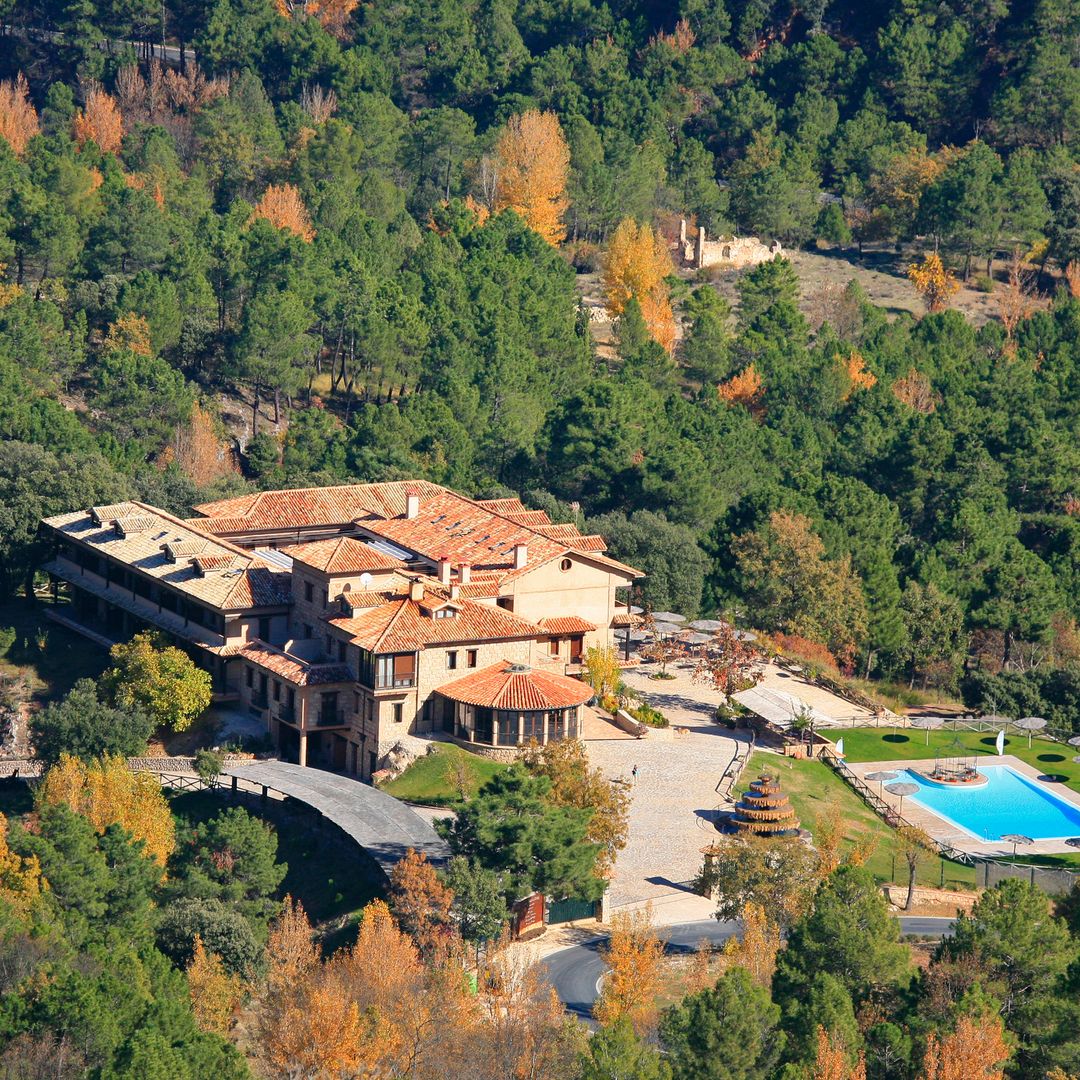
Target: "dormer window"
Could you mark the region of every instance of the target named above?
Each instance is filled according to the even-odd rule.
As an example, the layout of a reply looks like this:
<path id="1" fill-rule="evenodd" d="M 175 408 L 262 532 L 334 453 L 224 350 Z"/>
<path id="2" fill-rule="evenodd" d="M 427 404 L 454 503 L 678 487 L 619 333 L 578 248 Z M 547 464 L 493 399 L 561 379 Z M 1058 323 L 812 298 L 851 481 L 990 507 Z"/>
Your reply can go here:
<path id="1" fill-rule="evenodd" d="M 433 613 L 434 618 L 439 619 L 456 618 L 458 613 L 457 609 L 447 606 L 435 610 Z"/>

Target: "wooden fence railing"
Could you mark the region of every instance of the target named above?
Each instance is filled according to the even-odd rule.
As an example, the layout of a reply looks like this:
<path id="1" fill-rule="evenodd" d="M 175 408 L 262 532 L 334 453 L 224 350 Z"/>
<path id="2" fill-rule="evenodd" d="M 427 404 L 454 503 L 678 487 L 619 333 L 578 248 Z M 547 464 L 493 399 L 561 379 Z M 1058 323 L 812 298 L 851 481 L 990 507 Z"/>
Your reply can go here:
<path id="1" fill-rule="evenodd" d="M 821 749 L 819 757 L 834 769 L 887 824 L 894 828 L 908 827 L 915 828 L 913 824 L 888 803 L 863 780 L 837 755 L 830 745 Z M 970 865 L 974 863 L 972 856 L 965 852 L 931 838 L 935 848 L 942 857 Z"/>

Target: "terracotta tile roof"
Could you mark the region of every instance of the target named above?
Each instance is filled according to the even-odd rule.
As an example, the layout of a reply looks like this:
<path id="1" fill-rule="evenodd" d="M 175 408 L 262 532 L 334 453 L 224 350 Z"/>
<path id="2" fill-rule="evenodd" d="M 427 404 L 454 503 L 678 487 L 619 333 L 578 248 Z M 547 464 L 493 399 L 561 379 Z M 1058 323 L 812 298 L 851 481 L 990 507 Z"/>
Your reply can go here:
<path id="1" fill-rule="evenodd" d="M 551 523 L 553 524 L 542 525 L 537 527 L 537 531 L 546 536 L 552 539 L 556 539 L 569 540 L 579 538 L 581 535 L 580 530 L 572 523 Z"/>
<path id="2" fill-rule="evenodd" d="M 599 626 L 582 618 L 574 616 L 548 618 L 540 620 L 539 624 L 547 633 L 555 635 L 572 634 L 596 631 Z"/>
<path id="3" fill-rule="evenodd" d="M 242 522 L 241 529 L 223 529 L 223 521 L 215 520 L 214 531 L 230 531 L 296 528 L 315 525 L 348 524 L 360 517 L 373 514 L 383 517 L 402 515 L 406 510 L 406 488 L 414 489 L 423 498 L 443 489 L 424 481 L 397 482 L 271 491 L 198 505 L 194 508 L 202 514 L 215 519 L 231 519 L 230 524 Z"/>
<path id="4" fill-rule="evenodd" d="M 446 557 L 454 563 L 466 562 L 477 568 L 513 568 L 515 545 L 526 544 L 529 563 L 542 561 L 563 551 L 565 546 L 508 517 L 496 513 L 445 489 L 439 489 L 437 493 L 421 500 L 419 515 L 415 518 L 366 519 L 357 523 L 361 529 L 385 538 L 433 561 Z"/>
<path id="5" fill-rule="evenodd" d="M 445 697 L 476 706 L 500 709 L 527 711 L 568 708 L 583 704 L 593 696 L 592 688 L 580 681 L 557 673 L 502 661 L 438 688 L 437 692 Z"/>
<path id="6" fill-rule="evenodd" d="M 595 534 L 591 534 L 578 537 L 572 541 L 572 547 L 578 551 L 592 553 L 604 553 L 607 549 L 606 542 L 602 536 Z"/>
<path id="7" fill-rule="evenodd" d="M 519 498 L 514 497 L 510 498 L 501 498 L 482 500 L 476 500 L 477 505 L 494 512 L 507 515 L 526 512 L 526 508 Z"/>
<path id="8" fill-rule="evenodd" d="M 267 492 L 201 505 L 195 508 L 208 517 L 193 522 L 204 531 L 225 534 L 353 524 L 360 532 L 387 539 L 433 563 L 444 557 L 456 564 L 465 562 L 478 569 L 499 569 L 518 577 L 523 569 L 514 569 L 514 546 L 526 544 L 527 562 L 524 572 L 572 552 L 582 553 L 617 574 L 639 577 L 641 572 L 602 555 L 603 539 L 582 536 L 573 525 L 553 525 L 545 512 L 526 509 L 518 498 L 473 501 L 448 489 L 423 481 L 413 481 Z M 419 495 L 420 512 L 415 518 L 405 518 L 407 491 Z"/>
<path id="9" fill-rule="evenodd" d="M 551 524 L 551 520 L 545 511 L 541 510 L 522 510 L 522 511 L 504 515 L 519 524 L 525 525 L 534 528 Z"/>
<path id="10" fill-rule="evenodd" d="M 252 607 L 279 607 L 289 604 L 289 574 L 274 569 L 255 555 L 153 507 L 137 502 L 129 502 L 45 518 L 43 524 L 61 535 L 97 551 L 104 556 L 170 586 L 211 607 L 228 610 Z M 119 535 L 111 522 L 119 518 L 151 526 Z M 195 557 L 175 557 L 177 552 L 198 546 L 201 552 Z"/>
<path id="11" fill-rule="evenodd" d="M 261 641 L 247 643 L 237 654 L 243 658 L 297 686 L 324 685 L 334 683 L 350 683 L 355 681 L 355 677 L 347 664 L 329 662 L 321 663 L 307 661 L 275 648 Z"/>
<path id="12" fill-rule="evenodd" d="M 540 627 L 493 605 L 464 601 L 454 602 L 459 614 L 452 618 L 434 618 L 429 612 L 431 602 L 442 603 L 442 598 L 426 597 L 424 602 L 403 598 L 350 617 L 329 617 L 327 622 L 350 635 L 354 643 L 371 652 L 383 653 L 416 651 L 425 647 L 479 641 L 532 639 L 544 635 Z"/>
<path id="13" fill-rule="evenodd" d="M 406 564 L 400 560 L 376 550 L 371 545 L 352 537 L 341 537 L 327 540 L 294 545 L 283 548 L 283 552 L 295 560 L 331 575 L 338 574 L 353 574 L 371 571 L 403 569 Z"/>

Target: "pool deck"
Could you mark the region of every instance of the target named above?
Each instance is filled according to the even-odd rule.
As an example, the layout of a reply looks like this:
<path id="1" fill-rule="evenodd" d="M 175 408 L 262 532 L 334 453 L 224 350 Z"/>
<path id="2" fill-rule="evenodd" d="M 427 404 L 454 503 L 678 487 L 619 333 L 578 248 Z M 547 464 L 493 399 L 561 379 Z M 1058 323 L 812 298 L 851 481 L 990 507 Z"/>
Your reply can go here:
<path id="1" fill-rule="evenodd" d="M 935 840 L 958 850 L 982 857 L 1013 856 L 1013 845 L 1005 841 L 981 841 L 942 818 L 910 797 L 904 797 L 903 801 L 903 818 L 922 829 Z M 1047 783 L 1040 780 L 1046 774 L 1012 755 L 1007 754 L 999 756 L 979 755 L 977 763 L 980 767 L 1006 765 L 1080 811 L 1080 794 L 1062 783 Z M 934 758 L 917 760 L 903 760 L 848 763 L 848 767 L 874 791 L 879 791 L 883 785 L 864 779 L 867 773 L 909 770 L 928 773 L 934 768 Z M 1060 840 L 1035 840 L 1033 844 L 1018 847 L 1016 855 L 1053 854 L 1071 853 L 1076 851 Z M 881 789 L 881 798 L 899 813 L 901 798 Z M 1023 834 L 1023 822 L 1018 820 L 1016 832 Z"/>

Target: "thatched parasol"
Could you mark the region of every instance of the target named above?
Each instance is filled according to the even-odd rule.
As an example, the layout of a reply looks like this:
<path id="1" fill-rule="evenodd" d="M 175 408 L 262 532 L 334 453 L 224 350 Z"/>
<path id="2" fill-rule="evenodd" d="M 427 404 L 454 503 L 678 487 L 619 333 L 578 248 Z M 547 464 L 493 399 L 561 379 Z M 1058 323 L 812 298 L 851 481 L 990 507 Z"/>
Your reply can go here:
<path id="1" fill-rule="evenodd" d="M 884 782 L 891 781 L 898 779 L 899 773 L 894 771 L 878 771 L 866 774 L 865 779 L 879 783 L 879 796 L 882 792 Z"/>
<path id="2" fill-rule="evenodd" d="M 903 799 L 907 796 L 916 794 L 919 790 L 919 784 L 906 782 L 888 784 L 884 789 L 899 797 L 900 801 L 899 811 L 902 815 Z"/>
<path id="3" fill-rule="evenodd" d="M 1017 851 L 1017 846 L 1020 845 L 1028 846 L 1034 843 L 1034 839 L 1021 834 L 1003 834 L 1001 838 L 1004 841 L 1013 843 L 1013 855 L 1015 858 Z"/>
<path id="4" fill-rule="evenodd" d="M 1019 718 L 1015 723 L 1016 727 L 1027 732 L 1028 736 L 1028 747 L 1031 748 L 1032 738 L 1032 732 L 1044 729 L 1048 723 L 1046 719 L 1034 716 Z"/>

